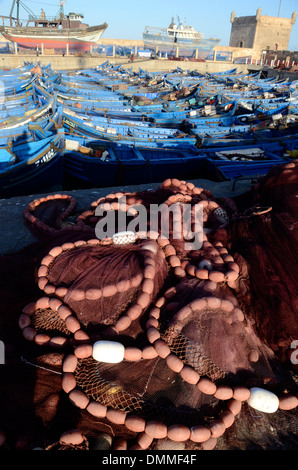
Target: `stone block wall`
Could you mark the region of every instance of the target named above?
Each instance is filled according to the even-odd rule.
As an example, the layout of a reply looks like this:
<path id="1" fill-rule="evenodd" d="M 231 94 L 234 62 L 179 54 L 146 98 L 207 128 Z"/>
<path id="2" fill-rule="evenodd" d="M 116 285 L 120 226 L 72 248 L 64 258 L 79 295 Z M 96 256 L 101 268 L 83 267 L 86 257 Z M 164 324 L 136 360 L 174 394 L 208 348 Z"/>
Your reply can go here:
<path id="1" fill-rule="evenodd" d="M 232 12 L 231 17 L 231 23 L 232 23 L 230 39 L 230 46 L 235 47 L 252 48 L 259 51 L 268 50 L 287 50 L 293 24 L 295 24 L 297 14 L 294 12 L 291 18 L 287 18 L 273 17 L 261 14 L 261 9 L 259 8 L 255 16 L 235 17 L 235 12 Z"/>
<path id="2" fill-rule="evenodd" d="M 256 28 L 257 24 L 255 16 L 247 16 L 235 18 L 232 24 L 232 28 L 230 38 L 229 46 L 233 47 L 254 48 L 254 41 L 256 33 Z"/>
<path id="3" fill-rule="evenodd" d="M 291 19 L 265 16 L 262 16 L 260 20 L 257 22 L 256 33 L 253 47 L 262 50 L 287 50 L 291 32 L 292 26 Z"/>

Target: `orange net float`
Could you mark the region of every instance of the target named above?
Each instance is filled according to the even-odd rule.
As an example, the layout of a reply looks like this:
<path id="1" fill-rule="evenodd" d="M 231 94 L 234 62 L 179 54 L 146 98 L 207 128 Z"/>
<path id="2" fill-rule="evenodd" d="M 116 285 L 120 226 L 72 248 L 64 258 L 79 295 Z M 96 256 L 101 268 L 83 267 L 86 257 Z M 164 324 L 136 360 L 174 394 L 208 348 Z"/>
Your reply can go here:
<path id="1" fill-rule="evenodd" d="M 71 402 L 77 407 L 85 410 L 92 415 L 98 418 L 107 420 L 114 425 L 123 426 L 130 432 L 135 433 L 136 443 L 143 451 L 150 446 L 153 440 L 169 439 L 174 442 L 191 442 L 196 444 L 198 449 L 208 445 L 210 439 L 217 439 L 233 424 L 235 417 L 241 410 L 241 403 L 231 398 L 225 408 L 219 407 L 219 415 L 216 419 L 203 423 L 202 417 L 200 417 L 195 409 L 185 410 L 186 415 L 173 405 L 163 406 L 149 401 L 150 391 L 150 386 L 147 379 L 147 400 L 142 399 L 139 394 L 133 392 L 130 385 L 119 384 L 119 374 L 123 378 L 122 368 L 130 377 L 134 377 L 133 370 L 138 371 L 142 368 L 142 362 L 132 363 L 127 363 L 125 359 L 119 364 L 109 364 L 108 370 L 103 363 L 95 361 L 91 353 L 77 362 L 68 356 L 66 370 L 70 370 L 68 364 L 72 361 L 71 372 L 64 373 L 63 380 L 63 389 L 68 395 Z M 146 369 L 152 370 L 156 368 L 158 363 L 158 370 L 163 367 L 161 359 L 146 360 Z M 115 442 L 115 449 L 124 448 L 132 450 L 136 447 L 130 447 L 128 442 L 122 439 Z M 92 384 L 85 378 L 94 376 L 95 370 L 97 379 Z M 193 413 L 193 426 L 182 423 L 191 422 Z M 117 373 L 112 371 L 117 368 Z M 202 395 L 198 389 L 197 393 Z M 161 420 L 162 415 L 165 421 Z"/>
<path id="2" fill-rule="evenodd" d="M 91 310 L 98 324 L 105 318 L 104 323 L 114 327 L 117 331 L 121 331 L 129 326 L 132 321 L 139 317 L 148 306 L 160 288 L 168 271 L 166 259 L 161 247 L 153 240 L 132 241 L 129 239 L 115 245 L 115 239 L 100 239 L 80 240 L 53 247 L 42 260 L 38 272 L 38 286 L 47 295 L 54 295 L 61 299 L 75 312 L 80 313 L 80 322 L 88 324 Z M 127 273 L 111 270 L 111 262 L 114 257 L 116 265 L 122 259 L 130 268 Z M 94 271 L 93 280 L 90 285 L 90 272 Z M 133 300 L 133 302 L 126 309 L 122 306 Z M 55 275 L 60 272 L 58 283 Z M 88 278 L 86 274 L 86 262 L 88 266 Z M 114 312 L 110 311 L 113 309 L 111 302 L 114 302 Z M 105 277 L 99 274 L 105 272 Z M 110 275 L 106 269 L 110 269 Z M 106 317 L 108 311 L 110 316 Z"/>
<path id="3" fill-rule="evenodd" d="M 296 327 L 282 301 L 280 311 L 274 306 L 271 325 L 267 321 L 268 293 L 262 287 L 261 273 L 268 282 L 267 267 L 283 266 L 278 278 L 270 276 L 270 282 L 274 282 L 281 300 L 285 300 L 296 267 L 289 253 L 294 236 L 295 192 L 292 183 L 295 168 L 283 168 L 281 182 L 274 172 L 268 180 L 267 192 L 261 185 L 258 207 L 270 206 L 273 210 L 236 213 L 231 204 L 214 198 L 211 193 L 185 181 L 169 179 L 154 191 L 142 191 L 135 193 L 111 193 L 95 202 L 81 215 L 76 214 L 71 227 L 60 228 L 70 220 L 71 213 L 62 222 L 55 223 L 69 206 L 69 200 L 42 200 L 31 208 L 30 213 L 49 227 L 55 227 L 55 232 L 39 232 L 44 238 L 26 252 L 34 255 L 29 264 L 34 274 L 25 279 L 27 288 L 13 292 L 23 299 L 15 308 L 19 317 L 19 326 L 36 363 L 46 365 L 39 375 L 51 379 L 67 396 L 70 403 L 61 409 L 63 420 L 72 422 L 74 406 L 81 430 L 94 434 L 98 428 L 109 430 L 114 450 L 171 449 L 202 450 L 243 445 L 237 438 L 245 431 L 251 442 L 244 441 L 243 447 L 261 443 L 263 449 L 272 446 L 272 438 L 279 442 L 286 430 L 288 441 L 297 414 L 298 394 L 297 385 L 286 368 L 282 367 L 271 345 L 273 341 L 272 333 L 279 337 Z M 201 204 L 205 229 L 201 248 L 186 250 L 185 238 L 174 240 L 174 223 L 164 238 L 160 226 L 154 227 L 149 220 L 143 233 L 119 232 L 100 240 L 96 237 L 97 207 L 102 204 L 107 211 L 125 211 L 135 222 L 134 204 L 143 204 L 148 215 L 152 204 L 164 204 L 168 207 Z M 286 200 L 289 206 L 287 218 L 282 216 L 277 200 L 272 201 L 271 186 L 275 180 L 283 183 L 278 188 L 281 203 Z M 50 423 L 53 415 L 47 407 L 39 406 L 39 399 L 35 397 L 37 413 Z M 227 224 L 217 219 L 213 212 L 222 207 L 231 218 Z M 47 367 L 55 362 L 60 384 Z M 38 381 L 35 388 L 41 397 L 46 381 Z M 289 323 L 279 322 L 280 328 L 272 330 L 280 315 Z M 272 250 L 269 257 L 262 258 L 268 245 Z M 288 308 L 295 303 L 295 287 Z M 274 435 L 267 430 L 274 425 Z M 256 415 L 260 426 L 256 432 Z M 21 302 L 25 306 L 19 315 Z"/>
<path id="4" fill-rule="evenodd" d="M 76 206 L 76 199 L 66 194 L 54 194 L 34 200 L 24 208 L 24 219 L 30 226 L 42 234 L 52 234 L 55 232 L 64 228 L 64 223 L 74 210 Z"/>
<path id="5" fill-rule="evenodd" d="M 221 242 L 215 242 L 213 246 L 212 242 L 207 241 L 203 241 L 202 249 L 193 251 L 189 256 L 189 260 L 185 259 L 183 263 L 183 267 L 188 274 L 202 280 L 209 280 L 216 283 L 222 283 L 226 282 L 232 289 L 239 276 L 240 270 L 239 266 L 235 261 L 233 257 L 223 245 Z"/>
<path id="6" fill-rule="evenodd" d="M 195 385 L 201 392 L 222 400 L 227 400 L 232 398 L 243 401 L 250 401 L 252 386 L 267 387 L 270 383 L 274 392 L 276 388 L 277 376 L 281 382 L 286 379 L 280 375 L 278 363 L 274 358 L 273 352 L 259 340 L 250 323 L 240 308 L 235 298 L 217 297 L 218 287 L 212 286 L 211 290 L 208 282 L 183 279 L 175 288 L 171 288 L 155 302 L 155 306 L 149 313 L 149 319 L 147 323 L 147 336 L 149 341 L 153 346 L 159 357 L 163 358 L 170 369 L 179 374 L 187 383 Z M 295 383 L 289 377 L 288 388 L 284 388 L 284 393 L 280 393 L 280 398 L 275 400 L 280 410 L 291 406 L 295 409 L 298 403 Z M 182 307 L 179 300 L 184 297 L 188 288 L 190 298 L 197 297 L 189 302 L 183 301 Z M 234 370 L 233 359 L 236 355 L 238 359 L 238 367 Z M 264 364 L 268 364 L 265 374 L 266 380 L 262 377 Z M 217 349 L 212 347 L 212 336 L 217 344 Z M 241 379 L 237 378 L 237 370 L 242 370 Z M 194 290 L 201 294 L 194 295 Z M 197 333 L 194 331 L 201 325 Z M 208 335 L 204 339 L 204 331 Z M 220 343 L 216 340 L 221 337 Z"/>

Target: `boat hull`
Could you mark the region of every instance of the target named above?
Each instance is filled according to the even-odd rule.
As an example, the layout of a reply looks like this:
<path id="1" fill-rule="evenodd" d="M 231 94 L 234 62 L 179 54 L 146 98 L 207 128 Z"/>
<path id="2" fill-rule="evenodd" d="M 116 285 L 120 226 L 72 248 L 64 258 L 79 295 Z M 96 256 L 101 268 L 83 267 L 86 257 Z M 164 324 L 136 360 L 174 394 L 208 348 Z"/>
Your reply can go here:
<path id="1" fill-rule="evenodd" d="M 0 32 L 8 40 L 16 43 L 20 46 L 26 48 L 40 48 L 44 47 L 46 49 L 64 49 L 68 46 L 69 50 L 84 52 L 90 50 L 90 46 L 96 45 L 107 27 L 107 23 L 97 26 L 85 28 L 69 29 L 56 29 L 44 28 L 45 32 L 41 28 L 29 27 L 16 27 L 12 28 L 8 27 L 4 27 L 0 28 Z"/>
<path id="2" fill-rule="evenodd" d="M 113 158 L 106 162 L 100 159 L 83 155 L 78 152 L 73 152 L 69 151 L 64 153 L 64 176 L 63 180 L 65 189 L 69 189 L 78 188 L 83 189 L 101 187 L 111 187 L 143 183 L 144 184 L 159 182 L 167 178 L 182 178 L 186 179 L 197 178 L 205 178 L 205 173 L 206 159 L 204 155 L 197 155 L 177 150 L 172 150 L 160 151 L 156 149 L 151 150 L 138 147 L 128 146 L 124 146 L 119 150 L 114 149 L 115 154 Z M 111 157 L 111 148 L 109 148 L 110 155 Z"/>
<path id="3" fill-rule="evenodd" d="M 51 138 L 48 145 L 43 148 L 34 155 L 18 164 L 13 165 L 5 170 L 0 172 L 0 198 L 7 198 L 32 194 L 49 191 L 61 190 L 63 185 L 63 157 L 64 135 Z M 50 145 L 53 141 L 55 148 Z M 27 144 L 29 149 L 29 141 Z"/>
<path id="4" fill-rule="evenodd" d="M 192 39 L 178 39 L 176 43 L 171 39 L 166 36 L 150 34 L 143 33 L 144 46 L 149 48 L 152 47 L 158 48 L 158 50 L 162 52 L 165 51 L 176 50 L 177 47 L 182 50 L 197 51 L 197 57 L 203 59 L 207 57 L 213 49 L 220 41 L 219 39 L 200 39 L 196 40 Z"/>

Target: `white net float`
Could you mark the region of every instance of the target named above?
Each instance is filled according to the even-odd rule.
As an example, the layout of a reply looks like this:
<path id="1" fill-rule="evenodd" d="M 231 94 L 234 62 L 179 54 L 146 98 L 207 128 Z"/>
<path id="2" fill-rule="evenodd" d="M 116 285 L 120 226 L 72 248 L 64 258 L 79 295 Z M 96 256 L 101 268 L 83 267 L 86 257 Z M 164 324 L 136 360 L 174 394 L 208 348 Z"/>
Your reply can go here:
<path id="1" fill-rule="evenodd" d="M 254 387 L 250 389 L 250 396 L 247 402 L 251 407 L 259 411 L 266 413 L 273 413 L 277 411 L 279 407 L 279 400 L 277 396 L 273 393 L 267 390 L 258 387 Z"/>
<path id="2" fill-rule="evenodd" d="M 113 235 L 112 240 L 113 238 L 113 244 L 119 245 L 123 245 L 133 243 L 136 241 L 136 237 L 137 238 L 135 233 L 131 231 L 121 231 L 123 232 L 119 232 Z"/>
<path id="3" fill-rule="evenodd" d="M 121 343 L 117 342 L 104 340 L 101 340 L 94 343 L 93 348 L 92 355 L 95 360 L 99 362 L 110 363 L 121 363 L 124 358 L 125 348 Z"/>

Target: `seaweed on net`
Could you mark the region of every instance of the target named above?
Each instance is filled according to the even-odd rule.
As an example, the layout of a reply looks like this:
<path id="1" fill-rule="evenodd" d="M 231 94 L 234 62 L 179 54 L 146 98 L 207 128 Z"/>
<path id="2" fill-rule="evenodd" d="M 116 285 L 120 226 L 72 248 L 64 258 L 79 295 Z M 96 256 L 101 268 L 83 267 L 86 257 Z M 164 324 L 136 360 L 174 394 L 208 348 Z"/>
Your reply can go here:
<path id="1" fill-rule="evenodd" d="M 186 249 L 185 239 L 175 239 L 173 223 L 167 240 L 161 239 L 160 225 L 152 238 L 149 223 L 146 236 L 124 245 L 115 245 L 111 239 L 98 240 L 94 229 L 99 219 L 95 212 L 99 204 L 106 204 L 106 210 L 120 210 L 119 201 L 124 193 L 111 194 L 91 204 L 89 210 L 72 219 L 75 202 L 72 198 L 58 195 L 33 202 L 25 209 L 25 220 L 36 232 L 40 241 L 15 255 L 5 256 L 0 259 L 6 278 L 2 286 L 2 314 L 3 334 L 9 350 L 9 365 L 4 386 L 6 409 L 1 411 L 1 421 L 6 424 L 7 441 L 18 447 L 26 427 L 18 410 L 25 406 L 27 418 L 32 416 L 32 430 L 41 437 L 49 450 L 56 448 L 55 441 L 65 429 L 78 428 L 91 440 L 100 432 L 107 432 L 113 437 L 113 448 L 145 449 L 274 448 L 296 446 L 297 388 L 288 356 L 290 339 L 297 337 L 296 249 L 295 244 L 297 209 L 297 162 L 293 167 L 275 169 L 247 197 L 247 206 L 238 211 L 236 201 L 214 198 L 211 193 L 184 181 L 166 180 L 157 190 L 126 194 L 125 212 L 138 201 L 150 211 L 150 204 L 202 204 L 205 230 L 201 250 Z M 256 386 L 270 390 L 280 397 L 280 407 L 274 415 L 258 412 L 247 404 L 250 388 Z M 123 360 L 116 364 L 95 361 L 93 354 L 94 343 L 102 340 L 121 343 L 125 351 Z M 15 409 L 11 406 L 8 383 L 11 378 L 17 385 L 17 394 L 28 397 Z M 13 278 L 18 289 L 11 291 L 6 288 Z M 19 383 L 15 373 L 16 368 L 22 371 L 23 382 Z M 272 207 L 271 211 L 261 212 L 260 206 Z M 15 325 L 18 320 L 20 329 L 16 331 Z"/>

